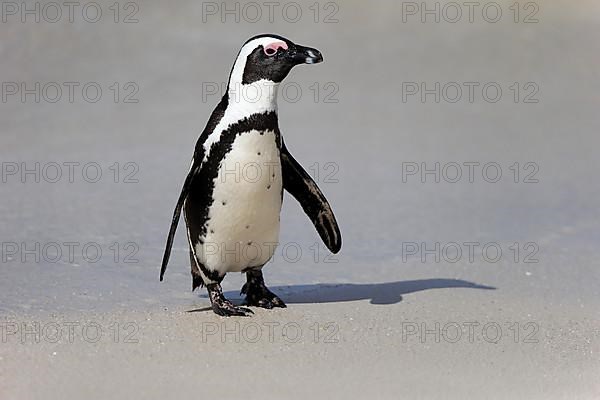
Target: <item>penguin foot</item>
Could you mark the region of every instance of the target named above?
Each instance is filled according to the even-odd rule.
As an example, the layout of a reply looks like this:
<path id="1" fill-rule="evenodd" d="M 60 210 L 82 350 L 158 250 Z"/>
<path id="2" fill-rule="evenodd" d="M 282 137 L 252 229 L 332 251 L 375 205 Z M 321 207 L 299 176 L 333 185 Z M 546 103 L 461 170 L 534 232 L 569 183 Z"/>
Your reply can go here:
<path id="1" fill-rule="evenodd" d="M 240 294 L 247 294 L 243 305 L 254 306 L 269 309 L 276 307 L 285 308 L 288 306 L 276 295 L 269 290 L 264 283 L 264 279 L 260 270 L 255 270 L 247 272 L 247 283 L 242 288 Z"/>
<path id="2" fill-rule="evenodd" d="M 212 308 L 215 314 L 222 316 L 250 316 L 254 312 L 249 309 L 244 307 L 236 306 L 227 299 L 223 295 L 221 287 L 219 284 L 211 284 L 206 286 L 209 293 L 209 297 L 211 301 Z"/>
<path id="3" fill-rule="evenodd" d="M 233 305 L 229 300 L 225 299 L 219 302 L 212 302 L 212 308 L 215 314 L 228 317 L 231 316 L 250 316 L 254 312 L 247 308 Z"/>

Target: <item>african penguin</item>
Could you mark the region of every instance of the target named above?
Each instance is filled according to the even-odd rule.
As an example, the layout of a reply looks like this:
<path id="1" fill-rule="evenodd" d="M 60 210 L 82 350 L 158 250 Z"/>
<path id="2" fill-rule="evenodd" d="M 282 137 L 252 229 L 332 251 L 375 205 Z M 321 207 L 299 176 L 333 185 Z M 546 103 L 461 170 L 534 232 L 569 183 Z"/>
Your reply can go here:
<path id="1" fill-rule="evenodd" d="M 332 209 L 317 185 L 286 148 L 278 126 L 277 107 L 277 88 L 295 65 L 323 62 L 322 54 L 315 49 L 298 45 L 278 35 L 264 34 L 250 38 L 241 48 L 231 70 L 226 92 L 212 114 L 195 147 L 192 163 L 175 208 L 163 258 L 160 276 L 163 280 L 180 214 L 183 207 L 189 246 L 193 290 L 206 285 L 214 313 L 225 316 L 237 315 L 244 316 L 253 313 L 250 309 L 234 305 L 224 297 L 220 284 L 227 272 L 246 272 L 247 282 L 241 290 L 246 296 L 244 304 L 263 308 L 286 307 L 283 301 L 266 287 L 263 279 L 262 268 L 274 254 L 279 235 L 283 189 L 287 190 L 300 204 L 313 223 L 325 244 L 335 254 L 341 249 L 341 234 Z"/>

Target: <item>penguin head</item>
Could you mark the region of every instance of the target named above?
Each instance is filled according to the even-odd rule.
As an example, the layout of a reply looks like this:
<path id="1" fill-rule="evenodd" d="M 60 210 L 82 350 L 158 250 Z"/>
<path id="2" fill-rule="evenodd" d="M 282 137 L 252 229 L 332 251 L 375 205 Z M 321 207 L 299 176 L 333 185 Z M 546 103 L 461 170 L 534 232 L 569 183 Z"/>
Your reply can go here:
<path id="1" fill-rule="evenodd" d="M 323 58 L 320 52 L 316 49 L 296 44 L 286 38 L 272 34 L 262 34 L 251 38 L 245 42 L 238 54 L 230 75 L 230 83 L 239 83 L 246 85 L 262 80 L 279 83 L 286 77 L 294 66 L 301 64 L 313 64 L 322 62 Z"/>

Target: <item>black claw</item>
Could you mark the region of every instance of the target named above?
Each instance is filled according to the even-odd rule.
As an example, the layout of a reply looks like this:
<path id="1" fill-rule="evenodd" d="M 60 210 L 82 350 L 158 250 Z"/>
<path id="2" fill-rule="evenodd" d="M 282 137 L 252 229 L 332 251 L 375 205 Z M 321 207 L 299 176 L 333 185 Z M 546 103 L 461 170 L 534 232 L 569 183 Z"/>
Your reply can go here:
<path id="1" fill-rule="evenodd" d="M 279 297 L 275 296 L 271 301 L 274 307 L 286 308 L 287 306 Z"/>
<path id="2" fill-rule="evenodd" d="M 247 283 L 242 288 L 240 294 L 246 294 L 244 305 L 259 307 L 267 309 L 271 309 L 275 307 L 285 308 L 286 307 L 285 303 L 265 286 L 261 271 L 254 270 L 247 272 Z"/>

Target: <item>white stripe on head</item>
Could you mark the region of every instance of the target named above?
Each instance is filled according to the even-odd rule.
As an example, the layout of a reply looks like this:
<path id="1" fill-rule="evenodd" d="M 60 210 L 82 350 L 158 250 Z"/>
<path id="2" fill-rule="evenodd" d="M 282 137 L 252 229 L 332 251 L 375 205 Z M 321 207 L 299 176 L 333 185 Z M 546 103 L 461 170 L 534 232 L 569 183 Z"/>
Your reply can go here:
<path id="1" fill-rule="evenodd" d="M 278 38 L 266 36 L 254 39 L 244 44 L 240 50 L 233 67 L 230 78 L 229 83 L 241 83 L 247 59 L 247 58 L 257 47 L 262 46 L 264 48 L 281 46 L 287 49 L 287 43 Z"/>
<path id="2" fill-rule="evenodd" d="M 259 46 L 265 48 L 281 46 L 287 49 L 287 43 L 276 37 L 265 36 L 251 40 L 242 46 L 235 61 L 230 77 L 228 87 L 228 94 L 229 100 L 228 105 L 222 118 L 203 144 L 205 151 L 203 162 L 207 160 L 209 155 L 212 144 L 220 140 L 221 133 L 230 125 L 256 113 L 262 113 L 272 111 L 277 111 L 277 93 L 279 84 L 270 80 L 263 79 L 247 84 L 242 83 L 245 68 L 248 56 Z"/>
<path id="3" fill-rule="evenodd" d="M 278 38 L 266 36 L 254 39 L 245 44 L 240 50 L 233 67 L 228 84 L 229 104 L 257 112 L 271 111 L 277 109 L 277 91 L 280 83 L 269 80 L 263 79 L 247 84 L 243 84 L 242 82 L 248 56 L 259 46 L 263 46 L 264 49 L 282 47 L 287 49 L 287 43 Z"/>

